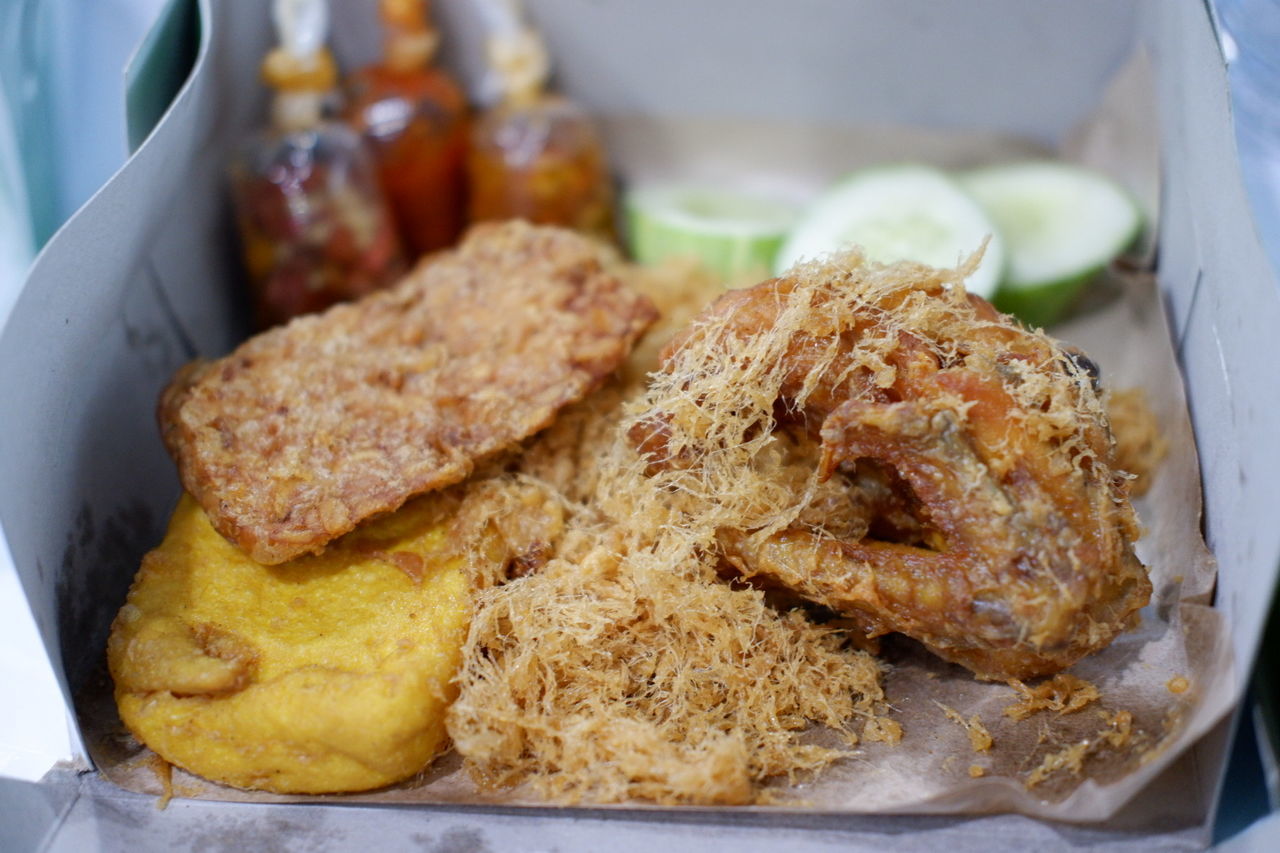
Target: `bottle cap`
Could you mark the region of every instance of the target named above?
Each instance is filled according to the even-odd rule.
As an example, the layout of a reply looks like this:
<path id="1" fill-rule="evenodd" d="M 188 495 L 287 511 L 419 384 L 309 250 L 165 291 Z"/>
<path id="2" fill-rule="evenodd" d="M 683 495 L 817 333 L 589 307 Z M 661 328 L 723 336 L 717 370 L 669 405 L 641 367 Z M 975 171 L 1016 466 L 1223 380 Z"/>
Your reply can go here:
<path id="1" fill-rule="evenodd" d="M 262 65 L 263 80 L 274 88 L 287 92 L 324 91 L 333 87 L 337 79 L 336 65 L 325 45 L 329 24 L 327 4 L 322 0 L 274 0 L 273 17 L 279 40 L 279 46 L 268 53 Z"/>
<path id="2" fill-rule="evenodd" d="M 429 19 L 427 0 L 381 0 L 380 13 L 387 35 L 384 52 L 386 66 L 397 71 L 408 71 L 425 66 L 434 55 L 439 43 L 439 35 Z"/>
<path id="3" fill-rule="evenodd" d="M 549 56 L 542 37 L 524 20 L 518 0 L 486 0 L 480 6 L 490 30 L 487 48 L 489 62 L 498 79 L 498 85 L 504 100 L 518 102 L 532 100 L 542 91 L 550 72 Z"/>
<path id="4" fill-rule="evenodd" d="M 299 57 L 282 48 L 274 48 L 264 59 L 261 70 L 264 82 L 276 89 L 285 92 L 322 92 L 332 88 L 336 84 L 337 74 L 336 64 L 328 50 L 324 49 L 305 57 Z"/>

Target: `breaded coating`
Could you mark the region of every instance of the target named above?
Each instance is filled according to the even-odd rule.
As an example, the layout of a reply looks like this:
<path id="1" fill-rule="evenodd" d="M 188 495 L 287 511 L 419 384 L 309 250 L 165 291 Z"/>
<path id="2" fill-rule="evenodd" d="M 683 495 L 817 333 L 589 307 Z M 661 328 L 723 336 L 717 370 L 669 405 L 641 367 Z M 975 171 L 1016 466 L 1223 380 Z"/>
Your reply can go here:
<path id="1" fill-rule="evenodd" d="M 448 491 L 421 498 L 339 540 L 319 556 L 305 556 L 278 566 L 262 566 L 216 534 L 194 499 L 183 496 L 163 542 L 145 557 L 108 640 L 108 660 L 121 720 L 144 743 L 169 762 L 224 785 L 289 793 L 321 793 L 365 790 L 397 782 L 423 770 L 447 744 L 443 713 L 458 691 L 452 681 L 461 661 L 470 609 L 467 569 L 448 534 L 459 497 Z"/>
<path id="2" fill-rule="evenodd" d="M 369 517 L 396 509 L 412 496 L 462 481 L 479 461 L 503 451 L 550 424 L 559 410 L 597 388 L 623 361 L 638 337 L 657 315 L 651 304 L 606 270 L 602 249 L 586 238 L 564 230 L 513 222 L 475 228 L 460 248 L 428 262 L 394 288 L 263 333 L 220 360 L 188 365 L 164 392 L 158 411 L 163 437 L 178 466 L 183 485 L 203 506 L 217 530 L 263 564 L 276 564 L 322 547 Z"/>

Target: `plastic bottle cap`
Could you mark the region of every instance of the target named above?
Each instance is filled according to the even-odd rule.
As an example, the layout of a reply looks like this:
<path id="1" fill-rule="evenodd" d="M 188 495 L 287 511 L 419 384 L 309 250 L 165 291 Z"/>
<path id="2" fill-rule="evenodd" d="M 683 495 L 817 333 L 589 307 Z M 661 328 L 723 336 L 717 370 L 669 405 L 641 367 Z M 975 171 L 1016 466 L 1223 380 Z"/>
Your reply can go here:
<path id="1" fill-rule="evenodd" d="M 408 71 L 425 66 L 434 55 L 439 43 L 439 34 L 432 25 L 427 14 L 428 4 L 422 0 L 381 0 L 380 13 L 388 35 L 384 50 L 386 66 L 396 71 Z"/>
<path id="2" fill-rule="evenodd" d="M 337 79 L 336 63 L 328 50 L 323 48 L 309 55 L 300 57 L 282 48 L 275 48 L 266 55 L 262 67 L 262 77 L 267 84 L 281 91 L 298 92 L 306 91 L 323 92 L 333 87 Z"/>
<path id="3" fill-rule="evenodd" d="M 517 0 L 485 0 L 478 5 L 491 33 L 487 43 L 487 55 L 503 99 L 510 101 L 525 101 L 534 99 L 541 91 L 550 73 L 549 55 L 541 36 L 523 20 L 522 10 Z"/>

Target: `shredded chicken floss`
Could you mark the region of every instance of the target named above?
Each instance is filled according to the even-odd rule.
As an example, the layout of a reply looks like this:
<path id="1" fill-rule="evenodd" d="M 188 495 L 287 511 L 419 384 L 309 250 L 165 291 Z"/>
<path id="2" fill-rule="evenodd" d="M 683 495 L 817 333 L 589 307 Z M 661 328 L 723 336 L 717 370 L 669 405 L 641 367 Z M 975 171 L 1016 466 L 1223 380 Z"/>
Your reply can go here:
<path id="1" fill-rule="evenodd" d="M 859 620 L 869 635 L 901 631 L 985 679 L 1029 678 L 1059 671 L 1129 628 L 1150 597 L 1150 582 L 1132 550 L 1138 529 L 1096 382 L 1096 365 L 1042 333 L 1025 330 L 962 288 L 973 261 L 950 273 L 905 263 L 887 268 L 863 263 L 857 255 L 800 268 L 791 275 L 725 296 L 664 352 L 664 371 L 653 393 L 672 387 L 668 399 L 655 399 L 629 433 L 663 481 L 726 506 L 746 475 L 720 464 L 737 451 L 766 446 L 779 424 L 822 444 L 818 480 L 844 476 L 872 503 L 871 523 L 859 537 L 841 537 L 786 510 L 724 519 L 719 538 L 732 565 L 745 576 L 759 576 Z"/>
<path id="2" fill-rule="evenodd" d="M 1130 547 L 1137 530 L 1088 361 L 1038 333 L 1024 331 L 962 290 L 977 258 L 951 272 L 910 264 L 878 266 L 852 251 L 744 291 L 730 291 L 669 344 L 647 385 L 618 383 L 572 407 L 518 459 L 471 491 L 456 520 L 455 542 L 488 542 L 471 560 L 477 590 L 457 700 L 448 713 L 448 732 L 479 783 L 531 786 L 538 795 L 564 801 L 650 800 L 660 803 L 745 803 L 769 798 L 766 780 L 816 771 L 848 752 L 817 745 L 811 735 L 823 727 L 842 733 L 849 746 L 888 730 L 878 661 L 855 647 L 839 625 L 873 634 L 901 630 L 986 678 L 1024 677 L 1055 670 L 1104 645 L 1131 623 L 1151 588 Z M 632 282 L 662 306 L 689 309 L 642 272 Z M 809 600 L 851 619 L 815 620 Z"/>
<path id="3" fill-rule="evenodd" d="M 487 542 L 485 552 L 470 554 L 478 586 L 457 699 L 447 715 L 448 732 L 478 783 L 488 786 L 530 785 L 537 795 L 564 802 L 646 800 L 666 804 L 739 804 L 762 800 L 764 780 L 818 770 L 846 752 L 804 742 L 816 723 L 841 732 L 849 745 L 883 707 L 879 663 L 865 652 L 850 649 L 840 633 L 769 605 L 761 591 L 721 579 L 710 504 L 668 491 L 644 475 L 644 464 L 626 441 L 623 400 L 643 393 L 644 370 L 657 365 L 654 341 L 680 326 L 721 288 L 687 269 L 630 270 L 628 281 L 662 308 L 663 320 L 624 370 L 622 379 L 567 411 L 504 472 L 471 489 L 457 517 L 454 542 Z"/>

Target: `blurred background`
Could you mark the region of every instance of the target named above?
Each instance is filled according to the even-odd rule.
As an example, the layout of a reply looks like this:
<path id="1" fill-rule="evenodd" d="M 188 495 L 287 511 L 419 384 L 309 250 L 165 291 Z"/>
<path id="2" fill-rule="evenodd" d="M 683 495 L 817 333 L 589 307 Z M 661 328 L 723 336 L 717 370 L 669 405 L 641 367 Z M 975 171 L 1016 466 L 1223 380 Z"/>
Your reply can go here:
<path id="1" fill-rule="evenodd" d="M 166 6 L 178 0 L 0 0 L 0 323 L 6 317 L 33 257 L 55 231 L 123 164 L 128 154 L 125 108 L 125 70 L 133 53 Z M 1242 164 L 1261 234 L 1273 263 L 1280 267 L 1280 94 L 1280 0 L 1214 0 L 1225 55 L 1228 60 Z"/>
<path id="2" fill-rule="evenodd" d="M 124 103 L 124 71 L 129 58 L 168 0 L 0 0 L 0 318 L 6 316 L 35 253 L 67 218 L 95 192 L 127 158 Z"/>

